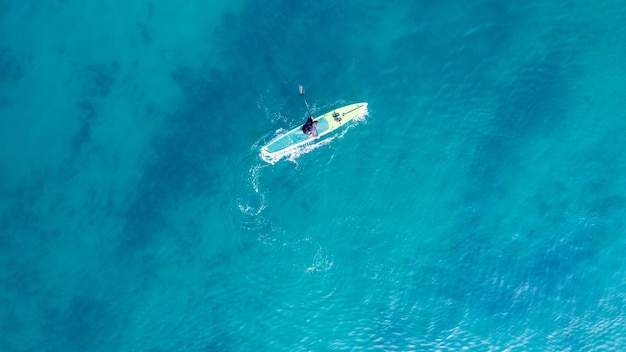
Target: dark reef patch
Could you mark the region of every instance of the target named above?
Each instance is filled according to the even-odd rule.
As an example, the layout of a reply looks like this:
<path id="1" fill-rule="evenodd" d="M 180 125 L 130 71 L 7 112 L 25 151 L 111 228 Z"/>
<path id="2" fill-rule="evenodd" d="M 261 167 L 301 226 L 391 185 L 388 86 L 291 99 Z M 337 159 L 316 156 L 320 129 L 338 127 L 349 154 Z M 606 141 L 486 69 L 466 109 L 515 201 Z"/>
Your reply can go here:
<path id="1" fill-rule="evenodd" d="M 141 24 L 137 23 L 136 25 L 140 30 L 140 35 L 142 43 L 146 46 L 150 46 L 151 45 L 153 41 L 151 32 L 146 25 Z"/>
<path id="2" fill-rule="evenodd" d="M 512 84 L 502 91 L 499 103 L 493 119 L 493 131 L 486 136 L 480 144 L 470 167 L 469 182 L 469 189 L 491 189 L 493 193 L 503 192 L 503 187 L 509 177 L 515 176 L 515 169 L 520 161 L 515 152 L 531 139 L 537 137 L 545 137 L 565 119 L 568 96 L 568 85 L 564 75 L 565 67 L 561 65 L 561 60 L 555 53 L 541 58 L 537 58 L 521 69 Z M 482 194 L 479 198 L 487 201 L 487 195 Z"/>
<path id="3" fill-rule="evenodd" d="M 0 49 L 0 84 L 14 84 L 22 78 L 23 74 L 23 68 L 14 55 L 11 49 L 7 47 Z"/>
<path id="4" fill-rule="evenodd" d="M 225 78 L 215 70 L 207 74 L 190 68 L 182 67 L 171 74 L 185 95 L 185 102 L 177 112 L 167 117 L 163 137 L 154 142 L 155 158 L 146 168 L 134 199 L 126 213 L 125 234 L 120 246 L 120 255 L 132 259 L 134 254 L 144 258 L 149 255 L 151 246 L 164 241 L 180 241 L 173 238 L 160 238 L 164 230 L 170 232 L 175 230 L 168 231 L 169 222 L 166 217 L 181 199 L 188 197 L 211 197 L 219 192 L 221 182 L 218 171 L 223 159 L 228 153 L 234 143 L 236 125 L 229 119 L 237 115 L 233 100 L 228 97 L 236 88 L 235 84 Z M 187 237 L 201 234 L 186 234 Z"/>
<path id="5" fill-rule="evenodd" d="M 116 347 L 119 338 L 117 334 L 123 320 L 120 315 L 125 313 L 116 310 L 107 300 L 95 298 L 83 295 L 79 295 L 72 298 L 70 305 L 65 309 L 53 308 L 49 307 L 46 311 L 46 322 L 45 331 L 47 335 L 45 341 L 56 349 L 66 351 L 82 351 L 105 350 Z"/>
<path id="6" fill-rule="evenodd" d="M 87 98 L 105 98 L 109 96 L 113 84 L 115 83 L 120 67 L 117 62 L 112 62 L 107 64 L 100 63 L 90 64 L 85 67 L 83 71 L 84 81 L 83 88 L 80 96 Z"/>
<path id="7" fill-rule="evenodd" d="M 97 110 L 92 100 L 87 99 L 82 99 L 77 102 L 77 108 L 78 106 L 80 112 L 83 119 L 94 120 L 97 116 Z"/>
<path id="8" fill-rule="evenodd" d="M 79 171 L 81 154 L 86 146 L 88 146 L 92 140 L 92 131 L 93 125 L 97 122 L 101 105 L 111 94 L 111 90 L 117 79 L 120 69 L 120 65 L 116 62 L 109 63 L 97 63 L 89 64 L 82 68 L 79 72 L 81 79 L 77 97 L 76 105 L 78 112 L 78 119 L 80 126 L 74 135 L 69 141 L 69 147 L 72 153 L 62 162 L 64 166 L 61 171 L 67 176 L 74 175 Z"/>
<path id="9" fill-rule="evenodd" d="M 92 133 L 92 125 L 98 117 L 98 112 L 93 99 L 81 99 L 76 103 L 80 113 L 80 120 L 81 124 L 79 129 L 71 140 L 70 144 L 71 150 L 78 152 L 87 144 L 91 141 Z"/>

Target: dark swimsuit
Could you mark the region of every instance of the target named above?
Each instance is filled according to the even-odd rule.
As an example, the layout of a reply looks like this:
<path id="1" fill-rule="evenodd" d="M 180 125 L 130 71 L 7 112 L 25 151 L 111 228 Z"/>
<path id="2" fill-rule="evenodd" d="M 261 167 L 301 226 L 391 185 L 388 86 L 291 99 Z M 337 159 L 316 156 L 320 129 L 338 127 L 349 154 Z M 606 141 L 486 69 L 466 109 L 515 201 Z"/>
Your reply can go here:
<path id="1" fill-rule="evenodd" d="M 302 130 L 305 134 L 310 135 L 314 134 L 314 132 L 315 128 L 313 119 L 310 117 L 309 117 L 304 125 L 303 124 Z"/>

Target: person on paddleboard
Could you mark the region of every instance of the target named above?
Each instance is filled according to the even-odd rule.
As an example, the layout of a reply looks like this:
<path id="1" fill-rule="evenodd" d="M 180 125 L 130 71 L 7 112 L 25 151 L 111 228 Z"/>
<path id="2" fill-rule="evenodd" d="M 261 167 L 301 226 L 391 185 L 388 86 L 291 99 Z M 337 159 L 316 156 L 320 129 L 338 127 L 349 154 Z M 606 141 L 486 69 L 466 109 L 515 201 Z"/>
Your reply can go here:
<path id="1" fill-rule="evenodd" d="M 311 137 L 316 137 L 317 135 L 317 130 L 316 128 L 318 124 L 318 121 L 314 121 L 312 117 L 309 117 L 303 126 L 302 129 L 305 134 Z"/>

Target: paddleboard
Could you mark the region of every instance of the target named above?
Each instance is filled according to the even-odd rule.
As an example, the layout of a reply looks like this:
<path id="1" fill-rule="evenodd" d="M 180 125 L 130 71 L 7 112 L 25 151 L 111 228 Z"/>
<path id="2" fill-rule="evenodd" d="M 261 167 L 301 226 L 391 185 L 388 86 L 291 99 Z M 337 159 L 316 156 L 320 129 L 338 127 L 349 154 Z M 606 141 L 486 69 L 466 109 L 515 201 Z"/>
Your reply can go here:
<path id="1" fill-rule="evenodd" d="M 367 114 L 367 107 L 368 103 L 362 102 L 341 107 L 328 112 L 313 119 L 318 122 L 317 129 L 317 137 L 311 137 L 305 134 L 302 130 L 302 125 L 296 127 L 289 131 L 278 136 L 260 149 L 262 159 L 268 162 L 273 163 L 286 155 L 288 155 L 299 148 L 315 141 L 327 135 L 357 117 Z"/>

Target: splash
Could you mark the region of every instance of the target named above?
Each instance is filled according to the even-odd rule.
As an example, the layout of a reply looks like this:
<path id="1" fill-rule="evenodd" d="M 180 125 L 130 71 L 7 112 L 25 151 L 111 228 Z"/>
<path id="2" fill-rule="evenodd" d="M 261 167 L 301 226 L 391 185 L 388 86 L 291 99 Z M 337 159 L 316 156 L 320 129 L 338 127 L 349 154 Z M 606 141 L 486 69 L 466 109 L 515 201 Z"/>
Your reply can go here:
<path id="1" fill-rule="evenodd" d="M 237 187 L 246 195 L 239 196 L 237 199 L 237 206 L 242 213 L 250 217 L 256 217 L 260 215 L 267 206 L 266 202 L 265 195 L 260 188 L 260 177 L 262 169 L 268 165 L 256 164 L 250 166 L 247 171 L 240 174 L 238 183 L 240 184 Z"/>
<path id="2" fill-rule="evenodd" d="M 313 259 L 313 263 L 304 270 L 308 273 L 319 272 L 325 272 L 330 270 L 334 265 L 334 260 L 332 255 L 328 253 L 320 244 L 317 244 L 317 249 Z"/>
<path id="3" fill-rule="evenodd" d="M 259 175 L 262 165 L 257 165 L 250 168 L 250 183 L 257 197 L 254 204 L 247 204 L 245 205 L 240 203 L 239 206 L 240 210 L 248 215 L 259 215 L 266 207 L 265 194 L 259 191 Z"/>
<path id="4" fill-rule="evenodd" d="M 366 107 L 363 112 L 353 118 L 353 121 L 360 122 L 364 122 L 366 121 L 366 117 L 369 116 L 369 112 L 368 107 Z M 352 125 L 354 125 L 353 123 Z"/>

